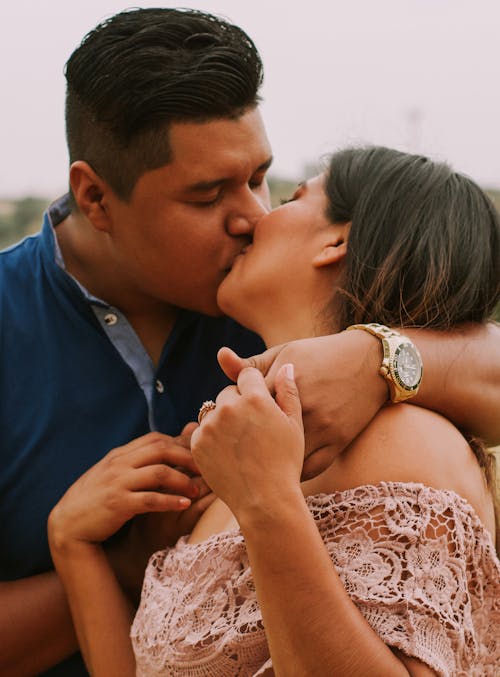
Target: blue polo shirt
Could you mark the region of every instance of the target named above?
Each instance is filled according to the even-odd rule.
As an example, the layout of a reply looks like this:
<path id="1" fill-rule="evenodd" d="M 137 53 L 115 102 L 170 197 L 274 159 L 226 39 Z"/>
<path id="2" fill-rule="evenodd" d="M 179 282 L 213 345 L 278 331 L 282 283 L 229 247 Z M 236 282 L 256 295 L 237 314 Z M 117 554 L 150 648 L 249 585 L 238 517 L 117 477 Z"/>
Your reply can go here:
<path id="1" fill-rule="evenodd" d="M 8 581 L 37 574 L 52 569 L 46 534 L 46 523 L 49 512 L 71 483 L 112 449 L 152 430 L 176 436 L 187 422 L 195 420 L 201 403 L 215 396 L 228 383 L 216 361 L 217 350 L 224 345 L 232 347 L 244 356 L 260 352 L 264 346 L 258 337 L 227 318 L 213 318 L 182 310 L 164 348 L 159 365 L 155 368 L 132 328 L 119 310 L 92 296 L 65 271 L 53 230 L 69 214 L 66 197 L 54 203 L 45 215 L 41 232 L 0 253 L 0 580 Z M 86 674 L 81 663 L 72 660 L 47 674 L 72 676 Z"/>

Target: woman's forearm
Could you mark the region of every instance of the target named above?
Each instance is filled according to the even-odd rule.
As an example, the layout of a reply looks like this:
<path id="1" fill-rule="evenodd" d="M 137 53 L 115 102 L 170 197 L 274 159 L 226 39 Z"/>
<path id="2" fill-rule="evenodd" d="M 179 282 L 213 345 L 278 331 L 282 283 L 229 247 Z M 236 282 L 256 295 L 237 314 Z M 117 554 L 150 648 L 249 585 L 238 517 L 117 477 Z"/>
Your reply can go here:
<path id="1" fill-rule="evenodd" d="M 310 677 L 336 673 L 344 677 L 382 675 L 389 677 L 410 674 L 402 663 L 373 630 L 351 600 L 333 566 L 332 562 L 301 493 L 294 491 L 284 500 L 281 496 L 278 510 L 275 503 L 268 511 L 263 509 L 238 516 L 245 539 L 273 662 L 274 671 L 277 677 Z"/>
<path id="2" fill-rule="evenodd" d="M 483 325 L 471 325 L 448 332 L 441 332 L 429 330 L 403 330 L 414 340 L 422 355 L 424 366 L 424 376 L 420 390 L 413 402 L 442 414 L 458 426 L 479 436 L 492 445 L 500 444 L 500 325 L 493 323 Z"/>
<path id="3" fill-rule="evenodd" d="M 132 607 L 118 583 L 105 553 L 100 545 L 83 542 L 72 542 L 58 545 L 51 544 L 53 559 L 60 578 L 66 590 L 75 628 L 82 652 L 89 671 L 93 677 L 133 677 L 135 673 L 135 662 L 129 634 L 133 613 Z"/>

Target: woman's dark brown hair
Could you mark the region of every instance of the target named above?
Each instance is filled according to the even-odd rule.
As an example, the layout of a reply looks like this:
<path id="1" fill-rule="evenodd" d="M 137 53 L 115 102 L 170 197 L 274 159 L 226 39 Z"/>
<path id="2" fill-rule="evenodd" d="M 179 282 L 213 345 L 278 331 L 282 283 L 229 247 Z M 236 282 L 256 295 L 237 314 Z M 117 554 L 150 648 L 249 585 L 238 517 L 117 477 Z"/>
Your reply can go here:
<path id="1" fill-rule="evenodd" d="M 500 230 L 498 214 L 488 197 L 472 180 L 453 171 L 448 165 L 383 147 L 344 149 L 332 156 L 326 182 L 328 216 L 332 223 L 351 222 L 341 305 L 341 330 L 353 323 L 379 322 L 390 326 L 448 328 L 467 322 L 482 322 L 490 316 L 499 298 L 500 288 Z"/>
<path id="2" fill-rule="evenodd" d="M 332 223 L 351 223 L 343 283 L 335 300 L 336 317 L 340 317 L 340 331 L 351 324 L 376 322 L 395 327 L 431 327 L 437 329 L 448 329 L 467 322 L 485 322 L 491 315 L 500 297 L 500 225 L 498 213 L 486 194 L 470 179 L 453 171 L 448 165 L 383 147 L 344 149 L 332 156 L 326 180 L 327 216 Z M 495 499 L 497 519 L 497 550 L 500 545 L 498 495 L 496 488 L 495 457 L 482 442 L 464 433 L 476 456 Z"/>

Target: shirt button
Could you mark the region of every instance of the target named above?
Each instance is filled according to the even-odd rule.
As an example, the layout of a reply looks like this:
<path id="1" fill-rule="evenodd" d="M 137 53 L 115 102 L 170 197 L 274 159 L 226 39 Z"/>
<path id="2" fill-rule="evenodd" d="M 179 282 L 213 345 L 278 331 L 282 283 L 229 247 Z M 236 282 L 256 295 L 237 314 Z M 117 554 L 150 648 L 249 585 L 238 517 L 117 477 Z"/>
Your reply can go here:
<path id="1" fill-rule="evenodd" d="M 109 313 L 104 316 L 104 322 L 109 326 L 115 325 L 117 323 L 118 319 L 117 315 L 116 315 L 112 313 Z"/>
<path id="2" fill-rule="evenodd" d="M 159 380 L 156 380 L 156 385 L 155 383 L 156 391 L 160 394 L 164 392 L 164 387 L 163 383 Z"/>

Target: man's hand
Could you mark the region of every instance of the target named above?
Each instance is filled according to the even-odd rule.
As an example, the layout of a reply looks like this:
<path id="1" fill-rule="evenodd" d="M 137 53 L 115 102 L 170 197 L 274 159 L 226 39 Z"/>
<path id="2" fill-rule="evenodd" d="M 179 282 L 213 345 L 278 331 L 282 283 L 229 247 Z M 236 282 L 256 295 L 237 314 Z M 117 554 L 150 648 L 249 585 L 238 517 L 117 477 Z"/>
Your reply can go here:
<path id="1" fill-rule="evenodd" d="M 314 475 L 329 464 L 334 456 L 339 454 L 368 424 L 388 398 L 388 387 L 378 373 L 382 358 L 380 341 L 363 331 L 350 331 L 328 336 L 298 340 L 272 348 L 262 354 L 245 359 L 239 357 L 230 349 L 224 348 L 219 351 L 218 357 L 220 365 L 228 377 L 236 381 L 240 370 L 249 366 L 257 368 L 264 376 L 269 389 L 274 395 L 274 379 L 279 368 L 286 363 L 294 363 L 296 379 L 302 405 L 306 442 L 306 457 L 314 450 L 305 467 L 304 478 Z"/>
<path id="2" fill-rule="evenodd" d="M 106 551 L 111 564 L 120 583 L 134 601 L 138 601 L 147 562 L 153 553 L 166 547 L 173 546 L 181 536 L 191 533 L 198 520 L 215 498 L 206 483 L 198 474 L 191 479 L 198 491 L 198 496 L 187 509 L 180 511 L 155 512 L 138 515 L 133 518 L 125 532 L 121 533 L 106 544 Z M 190 454 L 190 444 L 192 434 L 199 424 L 193 422 L 186 425 L 178 437 L 172 438 L 172 442 Z M 177 468 L 186 474 L 191 475 L 190 469 Z"/>
<path id="3" fill-rule="evenodd" d="M 70 541 L 101 543 L 118 531 L 127 521 L 136 515 L 149 512 L 182 511 L 191 505 L 191 499 L 198 496 L 199 490 L 192 478 L 177 470 L 176 466 L 186 467 L 192 475 L 198 471 L 191 456 L 185 449 L 173 443 L 171 437 L 157 433 L 150 433 L 111 451 L 77 480 L 67 491 L 49 515 L 49 543 L 56 548 Z"/>
<path id="4" fill-rule="evenodd" d="M 238 376 L 237 386 L 228 386 L 217 397 L 216 408 L 207 413 L 192 438 L 192 453 L 204 476 L 219 498 L 226 503 L 239 522 L 245 514 L 271 510 L 277 495 L 287 497 L 289 493 L 301 495 L 300 478 L 304 460 L 304 438 L 300 402 L 292 371 L 289 364 L 278 371 L 276 382 L 276 400 L 271 396 L 260 372 L 252 368 L 243 369 Z"/>
<path id="5" fill-rule="evenodd" d="M 383 357 L 379 340 L 360 330 L 340 333 L 335 335 L 296 341 L 273 348 L 259 355 L 244 360 L 225 347 L 219 353 L 219 360 L 224 372 L 235 381 L 240 370 L 247 366 L 257 367 L 266 377 L 266 382 L 272 393 L 275 375 L 279 367 L 288 362 L 295 363 L 297 381 L 301 399 L 306 437 L 306 451 L 330 446 L 330 453 L 335 454 L 341 452 L 369 422 L 388 398 L 388 387 L 378 372 Z M 412 402 L 442 414 L 460 429 L 468 431 L 494 446 L 500 444 L 500 325 L 492 322 L 485 324 L 468 324 L 449 331 L 404 328 L 403 332 L 413 340 L 418 347 L 424 363 L 424 377 L 418 393 Z"/>

